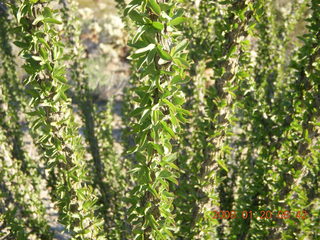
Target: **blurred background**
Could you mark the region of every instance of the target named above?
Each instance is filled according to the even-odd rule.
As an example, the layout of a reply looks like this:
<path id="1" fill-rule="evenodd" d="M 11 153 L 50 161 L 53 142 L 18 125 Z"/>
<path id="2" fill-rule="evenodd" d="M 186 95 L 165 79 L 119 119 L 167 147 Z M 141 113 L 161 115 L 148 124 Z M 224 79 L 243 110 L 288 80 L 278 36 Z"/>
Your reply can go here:
<path id="1" fill-rule="evenodd" d="M 128 54 L 128 49 L 126 46 L 126 41 L 127 37 L 124 28 L 124 24 L 116 7 L 116 2 L 112 0 L 79 0 L 79 12 L 82 22 L 82 35 L 81 37 L 87 49 L 89 58 L 87 62 L 86 70 L 90 78 L 89 86 L 94 93 L 96 100 L 106 100 L 111 97 L 119 95 L 128 82 L 129 70 L 129 66 L 127 58 Z"/>

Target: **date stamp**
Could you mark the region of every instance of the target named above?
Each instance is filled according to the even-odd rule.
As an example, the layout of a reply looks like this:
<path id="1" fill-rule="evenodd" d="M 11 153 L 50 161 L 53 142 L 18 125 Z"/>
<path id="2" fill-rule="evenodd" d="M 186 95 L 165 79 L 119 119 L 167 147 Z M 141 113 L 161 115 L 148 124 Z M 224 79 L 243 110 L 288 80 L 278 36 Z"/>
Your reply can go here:
<path id="1" fill-rule="evenodd" d="M 308 218 L 309 216 L 308 212 L 304 210 L 298 211 L 286 211 L 288 210 L 278 211 L 263 210 L 257 211 L 246 210 L 242 211 L 234 211 L 223 210 L 219 211 L 212 211 L 211 215 L 213 219 L 234 219 L 238 218 L 243 219 L 256 219 L 260 220 L 285 219 L 289 219 L 294 218 L 303 220 Z"/>

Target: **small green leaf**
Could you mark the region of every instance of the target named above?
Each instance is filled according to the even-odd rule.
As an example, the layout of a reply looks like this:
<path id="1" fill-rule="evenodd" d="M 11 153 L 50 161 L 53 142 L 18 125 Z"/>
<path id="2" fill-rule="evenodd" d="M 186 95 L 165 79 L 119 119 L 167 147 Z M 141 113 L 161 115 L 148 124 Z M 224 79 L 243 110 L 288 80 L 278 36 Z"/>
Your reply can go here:
<path id="1" fill-rule="evenodd" d="M 175 96 L 174 98 L 173 96 L 172 103 L 175 105 L 179 105 L 180 107 L 183 103 L 184 105 L 185 99 L 182 97 Z"/>
<path id="2" fill-rule="evenodd" d="M 172 49 L 171 55 L 174 56 L 178 53 L 184 50 L 188 47 L 189 43 L 189 41 L 188 40 L 184 40 L 180 42 Z"/>
<path id="3" fill-rule="evenodd" d="M 146 26 L 142 26 L 144 27 L 140 27 L 137 31 L 135 35 L 132 39 L 132 43 L 134 44 L 135 43 L 140 39 L 141 35 L 145 33 L 146 29 Z"/>
<path id="4" fill-rule="evenodd" d="M 157 198 L 159 197 L 159 195 L 156 190 L 155 190 L 151 184 L 148 184 L 148 188 L 151 193 Z"/>
<path id="5" fill-rule="evenodd" d="M 173 198 L 176 196 L 172 193 L 165 190 L 164 189 L 163 193 L 166 197 Z"/>
<path id="6" fill-rule="evenodd" d="M 42 47 L 41 46 L 39 50 L 41 57 L 45 60 L 49 59 L 48 58 L 48 52 L 46 51 L 47 50 Z"/>
<path id="7" fill-rule="evenodd" d="M 191 116 L 192 115 L 191 112 L 185 109 L 178 107 L 176 108 L 177 112 L 184 114 L 182 115 L 187 115 Z"/>
<path id="8" fill-rule="evenodd" d="M 125 8 L 124 12 L 124 16 L 127 16 L 131 11 L 139 6 L 139 4 L 135 4 L 138 3 L 138 1 L 135 2 L 137 3 L 135 3 L 132 1 L 133 2 L 129 3 L 127 8 Z"/>
<path id="9" fill-rule="evenodd" d="M 167 179 L 172 182 L 176 184 L 177 186 L 179 184 L 176 178 L 174 177 L 168 177 Z"/>
<path id="10" fill-rule="evenodd" d="M 144 24 L 144 22 L 143 18 L 136 10 L 132 10 L 129 14 L 129 16 L 131 19 L 139 24 Z"/>
<path id="11" fill-rule="evenodd" d="M 158 4 L 156 0 L 149 0 L 149 3 L 152 10 L 155 14 L 160 15 L 161 13 L 161 8 L 159 4 Z"/>
<path id="12" fill-rule="evenodd" d="M 171 162 L 177 159 L 178 157 L 178 153 L 176 152 L 174 153 L 173 153 L 169 155 L 164 157 L 163 160 L 169 162 Z"/>
<path id="13" fill-rule="evenodd" d="M 219 159 L 217 159 L 217 162 L 221 168 L 222 167 L 227 173 L 228 171 L 228 169 L 224 161 Z"/>
<path id="14" fill-rule="evenodd" d="M 170 171 L 166 170 L 162 170 L 159 174 L 159 176 L 157 177 L 164 178 L 168 178 L 172 176 L 172 173 Z"/>
<path id="15" fill-rule="evenodd" d="M 154 143 L 151 142 L 151 143 L 153 147 L 159 154 L 163 156 L 164 154 L 163 147 L 161 145 Z"/>
<path id="16" fill-rule="evenodd" d="M 159 110 L 155 109 L 157 110 L 152 110 L 151 116 L 152 124 L 155 125 L 156 125 L 159 120 Z"/>
<path id="17" fill-rule="evenodd" d="M 183 81 L 180 75 L 175 75 L 177 76 L 174 76 L 172 80 L 172 84 L 174 84 L 178 83 L 183 82 Z"/>
<path id="18" fill-rule="evenodd" d="M 150 50 L 147 56 L 147 60 L 146 61 L 147 65 L 149 65 L 154 62 L 154 58 L 157 51 L 156 49 L 152 49 L 151 52 Z"/>
<path id="19" fill-rule="evenodd" d="M 149 109 L 145 109 L 143 112 L 139 121 L 140 124 L 144 122 L 146 118 L 148 118 L 150 116 L 151 110 Z"/>
<path id="20" fill-rule="evenodd" d="M 162 125 L 166 132 L 167 131 L 174 139 L 176 136 L 174 132 L 168 125 L 165 121 L 160 121 Z"/>
<path id="21" fill-rule="evenodd" d="M 162 23 L 158 22 L 152 22 L 152 26 L 156 29 L 162 31 L 164 29 L 164 25 Z"/>
<path id="22" fill-rule="evenodd" d="M 134 117 L 140 114 L 144 111 L 145 108 L 141 107 L 134 109 L 129 115 L 129 117 Z"/>
<path id="23" fill-rule="evenodd" d="M 54 18 L 45 18 L 44 17 L 43 22 L 47 23 L 58 24 L 62 24 L 62 22 Z"/>
<path id="24" fill-rule="evenodd" d="M 172 58 L 169 53 L 162 49 L 161 46 L 158 45 L 157 47 L 158 51 L 160 57 L 165 60 L 170 61 L 172 60 Z"/>
<path id="25" fill-rule="evenodd" d="M 141 48 L 135 51 L 135 54 L 138 54 L 146 52 L 151 50 L 155 48 L 155 44 L 149 44 L 149 45 L 143 48 Z"/>
<path id="26" fill-rule="evenodd" d="M 14 41 L 13 43 L 20 48 L 26 48 L 30 45 L 27 43 L 18 41 Z"/>
<path id="27" fill-rule="evenodd" d="M 35 25 L 41 21 L 45 20 L 44 19 L 44 16 L 42 15 L 38 15 L 40 16 L 37 16 L 35 20 L 34 20 L 32 24 Z"/>
<path id="28" fill-rule="evenodd" d="M 162 100 L 165 104 L 169 106 L 170 110 L 174 112 L 176 111 L 176 107 L 170 102 L 166 99 L 162 99 Z"/>
<path id="29" fill-rule="evenodd" d="M 189 68 L 190 66 L 189 64 L 185 59 L 181 58 L 175 58 L 173 59 L 174 63 L 175 63 L 180 67 L 185 68 Z"/>
<path id="30" fill-rule="evenodd" d="M 169 26 L 173 26 L 178 25 L 187 21 L 187 18 L 185 17 L 178 17 L 172 20 L 168 23 Z"/>

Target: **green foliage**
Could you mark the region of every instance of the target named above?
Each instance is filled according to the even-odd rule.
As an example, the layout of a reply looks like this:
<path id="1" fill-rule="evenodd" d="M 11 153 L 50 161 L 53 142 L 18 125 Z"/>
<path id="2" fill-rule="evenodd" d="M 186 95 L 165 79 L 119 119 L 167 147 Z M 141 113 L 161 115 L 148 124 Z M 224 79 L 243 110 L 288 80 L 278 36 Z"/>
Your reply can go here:
<path id="1" fill-rule="evenodd" d="M 19 0 L 0 3 L 0 237 L 6 239 L 52 239 L 51 219 L 47 215 L 43 193 L 48 189 L 58 212 L 59 221 L 72 239 L 235 239 L 319 239 L 319 193 L 320 73 L 320 3 L 316 0 L 273 1 L 269 0 L 133 0 L 128 3 L 122 0 L 115 1 L 130 39 L 128 46 L 115 46 L 126 50 L 120 57 L 131 64 L 129 83 L 123 95 L 104 101 L 97 102 L 89 85 L 96 74 L 87 74 L 89 58 L 97 56 L 89 52 L 94 48 L 84 40 L 86 35 L 75 1 L 61 0 L 57 1 Z M 263 211 L 272 211 L 272 219 L 261 217 Z M 99 58 L 105 58 L 107 47 Z M 31 137 L 36 146 L 29 142 Z"/>
<path id="2" fill-rule="evenodd" d="M 137 163 L 132 172 L 136 173 L 136 185 L 131 192 L 130 201 L 131 205 L 130 212 L 130 221 L 134 224 L 133 233 L 136 239 L 168 239 L 173 238 L 173 232 L 176 228 L 174 218 L 172 214 L 173 207 L 172 202 L 174 196 L 171 191 L 173 184 L 178 184 L 179 169 L 174 163 L 178 155 L 172 149 L 172 143 L 174 139 L 178 139 L 181 125 L 186 122 L 186 116 L 190 114 L 180 106 L 185 102 L 184 95 L 181 91 L 180 81 L 176 79 L 186 79 L 185 69 L 189 67 L 186 51 L 187 44 L 177 36 L 175 26 L 183 23 L 182 16 L 182 9 L 179 10 L 172 4 L 153 1 L 131 1 L 124 12 L 140 27 L 132 38 L 131 46 L 136 49 L 131 56 L 136 65 L 139 84 L 134 89 L 134 100 L 138 106 L 130 114 L 138 120 L 132 126 L 132 131 L 135 135 L 136 143 L 133 149 Z"/>
<path id="3" fill-rule="evenodd" d="M 109 227 L 111 221 L 105 213 L 111 204 L 110 199 L 110 188 L 104 180 L 104 176 L 106 175 L 105 169 L 101 157 L 97 135 L 95 129 L 96 121 L 97 117 L 94 110 L 93 99 L 92 101 L 93 95 L 88 86 L 88 77 L 85 71 L 85 63 L 84 59 L 88 57 L 85 53 L 84 48 L 80 40 L 81 31 L 80 26 L 79 16 L 75 15 L 77 10 L 75 2 L 71 1 L 68 3 L 70 4 L 64 3 L 63 13 L 66 29 L 64 30 L 67 44 L 73 44 L 69 46 L 70 51 L 69 56 L 72 61 L 70 68 L 72 74 L 70 83 L 75 86 L 73 94 L 81 113 L 82 120 L 84 124 L 85 133 L 84 131 L 85 138 L 89 147 L 89 151 L 92 157 L 92 165 L 93 171 L 92 175 L 94 187 L 99 189 L 100 194 L 99 198 L 99 202 L 101 202 L 102 206 L 99 210 L 101 212 L 101 216 L 105 221 Z"/>
<path id="4" fill-rule="evenodd" d="M 10 32 L 9 24 L 13 24 L 9 18 L 8 9 L 4 9 L 1 13 L 0 22 L 2 26 L 0 34 L 0 44 L 1 46 L 0 53 L 3 71 L 0 78 L 0 120 L 0 143 L 1 149 L 0 160 L 1 170 L 0 174 L 1 182 L 0 194 L 1 214 L 1 226 L 3 223 L 3 236 L 19 239 L 25 239 L 29 236 L 35 236 L 48 239 L 52 239 L 52 233 L 49 229 L 48 223 L 44 217 L 45 213 L 45 209 L 40 199 L 40 192 L 39 185 L 40 179 L 35 164 L 31 163 L 29 158 L 22 148 L 23 140 L 22 141 L 23 133 L 19 115 L 23 114 L 20 109 L 25 107 L 21 104 L 22 99 L 21 92 L 22 94 L 21 85 L 17 79 L 15 60 L 9 40 L 12 36 Z M 26 188 L 19 188 L 25 184 Z"/>
<path id="5" fill-rule="evenodd" d="M 86 185 L 86 171 L 82 157 L 83 150 L 80 144 L 80 139 L 77 133 L 77 127 L 74 122 L 69 105 L 69 100 L 64 92 L 69 88 L 64 77 L 65 71 L 63 64 L 64 57 L 63 52 L 63 46 L 60 41 L 54 26 L 61 23 L 55 10 L 50 9 L 47 4 L 37 4 L 26 1 L 22 1 L 18 7 L 12 6 L 13 11 L 18 23 L 18 27 L 14 30 L 21 33 L 20 40 L 15 44 L 22 49 L 21 54 L 25 60 L 24 69 L 29 75 L 25 82 L 32 97 L 30 104 L 33 108 L 33 111 L 27 114 L 33 116 L 32 131 L 37 131 L 42 133 L 38 135 L 37 143 L 43 151 L 43 155 L 49 168 L 57 168 L 58 172 L 55 195 L 58 202 L 61 222 L 65 224 L 67 228 L 73 230 L 73 234 L 76 239 L 102 239 L 101 230 L 102 220 L 96 219 L 94 215 L 96 198 L 93 194 L 91 188 Z"/>

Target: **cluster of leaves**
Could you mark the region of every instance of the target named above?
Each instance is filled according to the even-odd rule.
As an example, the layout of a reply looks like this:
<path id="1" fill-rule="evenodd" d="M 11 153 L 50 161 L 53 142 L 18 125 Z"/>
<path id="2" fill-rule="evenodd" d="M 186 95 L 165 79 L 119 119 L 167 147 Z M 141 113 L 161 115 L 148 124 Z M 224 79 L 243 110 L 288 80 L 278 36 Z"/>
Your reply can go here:
<path id="1" fill-rule="evenodd" d="M 44 217 L 45 213 L 45 209 L 40 199 L 40 189 L 36 182 L 41 182 L 36 166 L 30 160 L 28 154 L 24 152 L 22 140 L 23 135 L 22 128 L 19 116 L 23 107 L 21 95 L 21 85 L 17 79 L 15 60 L 10 43 L 12 36 L 10 32 L 10 18 L 8 13 L 8 9 L 4 7 L 1 11 L 0 21 L 1 25 L 0 40 L 0 51 L 2 71 L 0 78 L 0 161 L 1 170 L 0 173 L 1 180 L 0 193 L 0 209 L 1 219 L 0 224 L 1 232 L 0 237 L 20 239 L 26 239 L 31 236 L 36 236 L 40 238 L 52 239 L 52 234 L 47 221 Z"/>
<path id="2" fill-rule="evenodd" d="M 18 27 L 14 29 L 16 33 L 21 33 L 17 41 L 13 42 L 21 49 L 21 56 L 25 59 L 24 69 L 29 75 L 25 82 L 27 88 L 27 92 L 31 95 L 30 105 L 32 106 L 32 111 L 27 113 L 33 117 L 32 127 L 31 128 L 33 132 L 38 132 L 36 144 L 43 150 L 43 157 L 46 161 L 46 167 L 56 169 L 57 176 L 53 194 L 58 203 L 61 221 L 68 229 L 72 229 L 74 236 L 78 239 L 103 239 L 101 230 L 102 220 L 96 219 L 94 211 L 96 199 L 92 192 L 92 188 L 86 184 L 86 170 L 83 159 L 83 151 L 78 133 L 77 127 L 74 121 L 71 110 L 69 106 L 69 100 L 64 92 L 69 88 L 63 73 L 65 73 L 63 47 L 55 28 L 55 24 L 61 24 L 61 21 L 57 19 L 55 10 L 51 9 L 48 4 L 36 1 L 23 1 L 17 6 L 11 5 L 13 13 L 16 18 L 18 23 Z"/>
<path id="3" fill-rule="evenodd" d="M 17 239 L 52 239 L 52 234 L 41 197 L 42 188 L 47 187 L 58 209 L 59 219 L 73 239 L 258 239 L 317 239 L 319 232 L 319 169 L 320 47 L 320 3 L 316 0 L 293 0 L 287 13 L 276 7 L 277 1 L 267 0 L 133 0 L 127 4 L 122 0 L 116 1 L 130 36 L 131 81 L 122 101 L 123 122 L 128 123 L 122 133 L 122 147 L 113 138 L 113 127 L 118 119 L 113 113 L 114 102 L 110 100 L 105 106 L 95 105 L 92 92 L 88 86 L 89 76 L 86 72 L 87 50 L 81 41 L 81 23 L 74 0 L 19 0 L 0 3 L 0 54 L 1 58 L 0 115 L 0 238 Z M 240 216 L 242 211 L 258 213 L 262 210 L 292 212 L 291 218 L 257 219 L 256 215 L 245 219 Z M 23 136 L 30 134 L 42 160 L 32 159 L 25 150 Z M 12 53 L 11 42 L 20 50 L 25 75 L 23 86 L 16 69 L 16 56 Z M 212 218 L 212 211 L 237 211 L 238 219 Z M 296 38 L 297 28 L 303 18 L 307 18 L 303 36 Z M 299 218 L 294 214 L 300 211 L 308 211 L 308 218 Z M 29 129 L 22 131 L 21 119 L 29 121 Z M 74 118 L 79 114 L 81 120 L 79 126 Z M 42 174 L 42 164 L 50 174 Z"/>
<path id="4" fill-rule="evenodd" d="M 132 205 L 129 210 L 130 216 L 128 220 L 133 224 L 133 233 L 136 239 L 168 239 L 173 238 L 173 232 L 176 228 L 173 213 L 173 201 L 172 184 L 178 184 L 179 169 L 174 163 L 178 155 L 172 149 L 172 142 L 178 139 L 178 133 L 182 124 L 188 120 L 184 117 L 190 113 L 181 107 L 185 100 L 180 85 L 189 80 L 184 71 L 189 65 L 185 50 L 189 44 L 186 40 L 178 38 L 176 26 L 188 20 L 183 15 L 183 9 L 177 9 L 174 2 L 159 2 L 155 0 L 135 1 L 128 3 L 125 13 L 139 26 L 129 45 L 136 49 L 130 57 L 136 62 L 137 80 L 134 90 L 134 101 L 137 106 L 130 114 L 137 119 L 132 126 L 132 132 L 135 136 L 135 145 L 132 150 L 135 154 L 136 163 L 132 172 L 136 173 L 136 185 L 133 189 L 128 200 Z"/>

